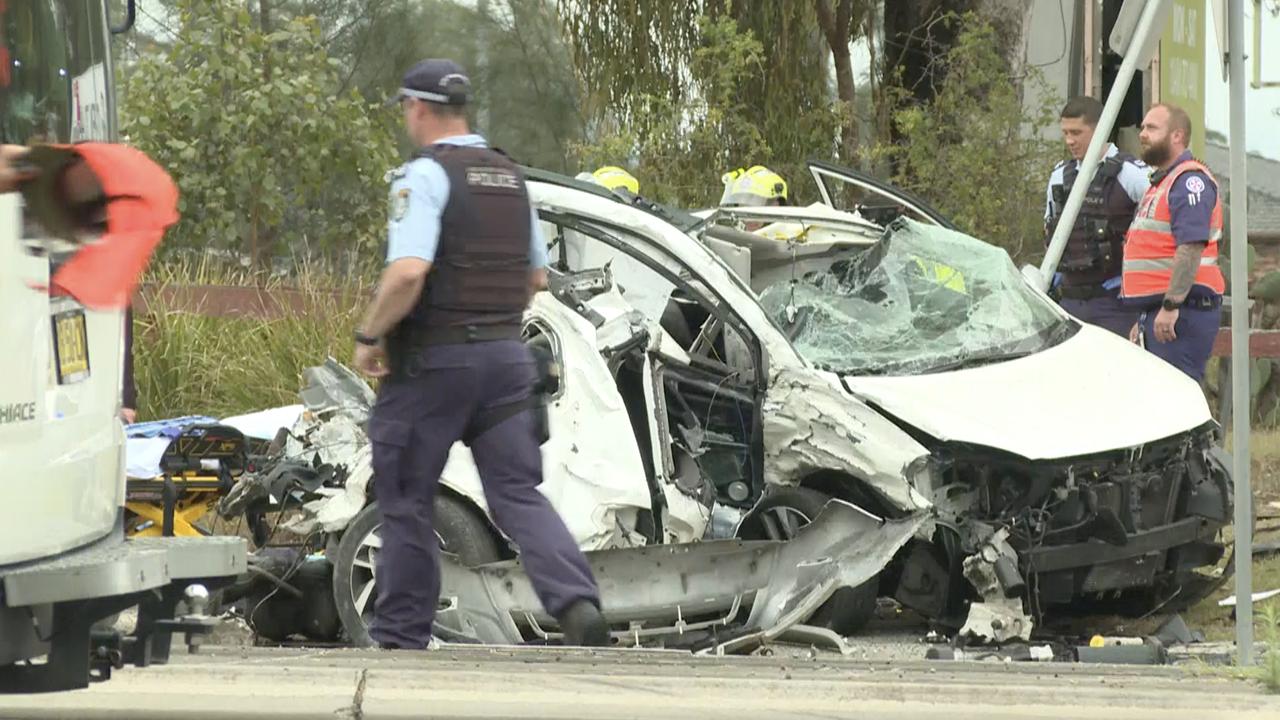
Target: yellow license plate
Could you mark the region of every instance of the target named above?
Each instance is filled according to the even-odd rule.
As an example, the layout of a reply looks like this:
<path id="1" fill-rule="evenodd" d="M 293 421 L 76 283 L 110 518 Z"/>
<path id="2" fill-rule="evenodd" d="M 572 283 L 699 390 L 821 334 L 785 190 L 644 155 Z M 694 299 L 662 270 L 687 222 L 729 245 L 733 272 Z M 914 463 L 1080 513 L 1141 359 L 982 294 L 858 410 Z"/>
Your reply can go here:
<path id="1" fill-rule="evenodd" d="M 55 364 L 59 384 L 66 384 L 80 381 L 88 377 L 90 368 L 87 345 L 87 333 L 85 316 L 83 310 L 77 309 L 60 313 L 53 316 L 53 332 L 55 355 Z"/>

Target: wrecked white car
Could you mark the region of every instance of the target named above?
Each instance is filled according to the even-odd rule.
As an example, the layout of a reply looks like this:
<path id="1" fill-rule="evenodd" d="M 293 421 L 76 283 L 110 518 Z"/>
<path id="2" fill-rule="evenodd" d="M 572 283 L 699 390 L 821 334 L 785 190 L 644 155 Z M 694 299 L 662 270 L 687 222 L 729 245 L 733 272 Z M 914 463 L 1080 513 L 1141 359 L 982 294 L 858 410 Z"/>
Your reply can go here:
<path id="1" fill-rule="evenodd" d="M 824 202 L 810 207 L 720 208 L 683 225 L 726 259 L 760 296 L 762 304 L 808 362 L 838 375 L 850 399 L 886 418 L 929 451 L 930 471 L 904 478 L 935 507 L 933 542 L 912 544 L 881 585 L 902 603 L 955 625 L 968 616 L 967 630 L 996 640 L 1028 634 L 1032 616 L 1057 611 L 1147 611 L 1194 602 L 1222 581 L 1195 571 L 1218 562 L 1224 551 L 1220 532 L 1232 516 L 1231 478 L 1217 443 L 1218 430 L 1200 388 L 1173 367 L 1107 331 L 1074 320 L 1020 274 L 1004 251 L 956 231 L 922 200 L 849 170 L 815 162 L 810 169 Z"/>
<path id="2" fill-rule="evenodd" d="M 1148 609 L 1197 597 L 1215 582 L 1194 571 L 1221 558 L 1220 531 L 1231 513 L 1230 480 L 1214 449 L 1215 427 L 1196 385 L 1121 339 L 1073 321 L 1022 279 L 1003 251 L 923 222 L 880 225 L 829 207 L 722 210 L 701 219 L 617 196 L 559 176 L 530 170 L 529 186 L 549 240 L 553 287 L 535 298 L 527 315 L 526 340 L 558 375 L 547 374 L 544 491 L 590 558 L 604 593 L 605 612 L 619 640 L 724 649 L 732 638 L 774 637 L 804 623 L 851 634 L 872 615 L 877 596 L 891 596 L 939 623 L 995 641 L 1027 637 L 1042 614 L 1068 608 Z M 293 470 L 249 474 L 277 501 L 304 485 L 307 512 L 290 529 L 326 537 L 336 612 L 350 639 L 361 642 L 371 611 L 379 540 L 362 425 L 373 395 L 349 370 L 333 365 L 309 373 L 308 412 L 283 447 Z M 457 561 L 446 562 L 439 628 L 449 638 L 502 643 L 556 640 L 554 621 L 540 612 L 506 540 L 491 524 L 469 449 L 459 444 L 445 467 L 437 511 L 440 540 Z M 879 212 L 914 211 L 908 197 Z"/>
<path id="3" fill-rule="evenodd" d="M 881 572 L 926 520 L 928 501 L 913 488 L 928 485 L 928 451 L 888 419 L 848 396 L 835 374 L 812 369 L 767 316 L 752 293 L 719 258 L 671 223 L 569 179 L 531 171 L 529 187 L 549 241 L 551 289 L 535 297 L 526 316 L 525 341 L 559 373 L 544 378 L 548 435 L 543 445 L 544 481 L 541 486 L 595 567 L 606 615 L 619 639 L 693 642 L 695 630 L 719 637 L 783 633 L 799 622 L 851 634 L 874 614 Z M 361 429 L 373 395 L 350 371 L 333 363 L 310 371 L 302 398 L 309 411 L 279 446 L 279 457 L 246 476 L 223 508 L 228 514 L 246 510 L 257 499 L 299 498 L 307 512 L 283 527 L 301 535 L 327 535 L 336 613 L 351 640 L 363 642 L 373 604 L 379 517 L 371 496 L 368 444 Z M 439 629 L 448 638 L 510 643 L 557 638 L 553 619 L 544 617 L 520 576 L 513 549 L 491 521 L 470 449 L 458 444 L 442 472 L 437 528 L 442 544 L 458 561 L 446 564 Z"/>

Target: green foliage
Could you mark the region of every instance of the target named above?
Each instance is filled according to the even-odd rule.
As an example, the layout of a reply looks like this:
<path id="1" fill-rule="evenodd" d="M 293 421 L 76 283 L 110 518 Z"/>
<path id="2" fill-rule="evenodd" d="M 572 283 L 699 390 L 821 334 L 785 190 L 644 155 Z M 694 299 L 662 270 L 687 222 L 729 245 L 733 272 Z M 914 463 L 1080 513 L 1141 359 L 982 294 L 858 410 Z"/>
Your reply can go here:
<path id="1" fill-rule="evenodd" d="M 719 175 L 736 167 L 767 163 L 795 186 L 802 176 L 805 158 L 813 153 L 830 157 L 838 130 L 839 110 L 829 103 L 808 107 L 786 106 L 780 109 L 770 125 L 757 122 L 761 102 L 741 89 L 762 75 L 766 56 L 763 44 L 750 32 L 742 32 L 732 18 L 713 19 L 702 18 L 698 24 L 700 43 L 689 59 L 690 92 L 685 96 L 635 91 L 629 99 L 630 117 L 624 127 L 605 120 L 593 143 L 576 145 L 574 155 L 584 170 L 607 164 L 629 164 L 640 181 L 643 194 L 657 200 L 695 208 L 716 204 L 723 189 Z"/>
<path id="2" fill-rule="evenodd" d="M 470 115 L 473 126 L 493 143 L 524 163 L 559 171 L 567 171 L 566 145 L 580 138 L 583 124 L 578 83 L 553 0 L 482 0 L 468 4 L 447 0 L 289 0 L 276 3 L 278 17 L 314 15 L 320 25 L 328 55 L 339 62 L 342 88 L 355 88 L 369 101 L 380 101 L 393 93 L 406 69 L 425 57 L 449 57 L 463 65 L 472 81 L 474 94 Z M 398 115 L 385 116 L 398 131 Z"/>
<path id="3" fill-rule="evenodd" d="M 1237 678 L 1253 680 L 1262 684 L 1269 693 L 1280 693 L 1280 608 L 1274 602 L 1263 605 L 1255 605 L 1255 630 L 1261 625 L 1258 639 L 1263 646 L 1263 652 L 1260 657 L 1255 657 L 1255 664 L 1249 667 L 1232 666 L 1227 672 Z"/>
<path id="4" fill-rule="evenodd" d="M 1047 175 L 1060 153 L 1057 144 L 1044 139 L 1044 130 L 1054 122 L 1057 102 L 1045 88 L 1043 77 L 1033 69 L 1024 81 L 1024 91 L 1047 99 L 1031 118 L 1025 117 L 1021 93 L 1010 74 L 1009 62 L 1000 54 L 997 33 L 991 24 L 973 13 L 949 19 L 961 26 L 955 43 L 942 59 L 946 78 L 931 99 L 919 104 L 900 91 L 896 101 L 903 105 L 892 115 L 900 141 L 879 146 L 870 155 L 877 160 L 888 160 L 895 169 L 893 181 L 925 198 L 966 232 L 1005 248 L 1018 261 L 1028 261 L 1043 253 L 1045 186 Z"/>
<path id="5" fill-rule="evenodd" d="M 610 114 L 620 123 L 631 125 L 632 116 L 645 117 L 651 113 L 648 98 L 656 96 L 682 102 L 687 92 L 685 69 L 688 60 L 703 42 L 698 22 L 705 4 L 700 0 L 558 0 L 559 10 L 571 43 L 574 64 L 583 83 L 590 91 L 588 112 L 595 116 Z"/>
<path id="6" fill-rule="evenodd" d="M 1280 301 L 1280 271 L 1272 271 L 1256 281 L 1251 289 L 1250 295 L 1255 298 L 1264 302 L 1273 303 Z"/>
<path id="7" fill-rule="evenodd" d="M 1267 605 L 1262 608 L 1258 619 L 1263 625 L 1262 637 L 1265 644 L 1265 653 L 1256 669 L 1259 678 L 1270 693 L 1280 693 L 1280 608 L 1273 603 Z"/>
<path id="8" fill-rule="evenodd" d="M 296 275 L 288 289 L 301 295 L 306 312 L 267 319 L 250 317 L 210 317 L 166 304 L 160 291 L 167 287 L 196 283 L 235 286 L 253 285 L 248 277 L 202 266 L 168 265 L 150 272 L 147 294 L 149 312 L 135 315 L 133 352 L 141 418 L 152 419 L 193 414 L 225 416 L 296 403 L 302 369 L 322 363 L 327 355 L 349 363 L 352 346 L 350 338 L 371 290 L 351 276 L 335 277 L 305 270 Z M 283 290 L 278 283 L 259 288 L 265 293 Z"/>
<path id="9" fill-rule="evenodd" d="M 632 158 L 645 195 L 660 201 L 703 207 L 719 199 L 720 189 L 716 168 L 724 168 L 739 157 L 767 158 L 770 153 L 759 128 L 748 121 L 734 88 L 759 68 L 762 58 L 761 44 L 749 35 L 738 34 L 732 20 L 704 21 L 699 25 L 705 43 L 693 53 L 690 69 L 702 89 L 698 99 L 686 102 L 669 95 L 641 93 L 631 99 L 632 118 L 625 128 L 617 127 L 601 134 L 596 143 L 578 148 L 577 156 L 585 168 L 619 163 L 620 159 Z"/>
<path id="10" fill-rule="evenodd" d="M 165 248 L 185 247 L 247 254 L 259 266 L 286 252 L 311 258 L 373 253 L 385 220 L 385 171 L 397 162 L 389 123 L 377 121 L 373 108 L 354 91 L 340 92 L 336 66 L 325 53 L 315 22 L 307 18 L 293 18 L 266 34 L 242 3 L 226 0 L 180 0 L 175 4 L 178 20 L 175 42 L 166 51 L 142 56 L 129 74 L 122 128 L 130 141 L 171 171 L 181 189 L 181 221 L 169 237 Z"/>

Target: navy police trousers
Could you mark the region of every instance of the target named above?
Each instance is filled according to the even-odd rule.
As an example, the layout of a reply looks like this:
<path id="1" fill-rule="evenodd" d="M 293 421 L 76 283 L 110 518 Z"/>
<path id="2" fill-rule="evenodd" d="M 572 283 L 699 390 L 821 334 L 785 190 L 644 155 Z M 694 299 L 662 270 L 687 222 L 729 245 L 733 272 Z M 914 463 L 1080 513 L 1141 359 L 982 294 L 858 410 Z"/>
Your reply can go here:
<path id="1" fill-rule="evenodd" d="M 381 551 L 377 559 L 377 595 L 370 635 L 375 642 L 405 648 L 424 648 L 429 641 L 440 589 L 439 546 L 433 526 L 433 506 L 439 478 L 451 450 L 484 411 L 527 399 L 535 381 L 535 365 L 529 350 L 517 340 L 428 347 L 417 360 L 415 374 L 383 383 L 368 426 L 373 456 L 374 486 L 382 517 Z M 519 546 L 521 560 L 545 609 L 555 617 L 580 599 L 599 605 L 597 586 L 587 562 L 561 518 L 537 488 L 542 479 L 542 464 L 531 411 L 523 411 L 508 417 L 471 440 L 471 447 L 492 517 L 501 530 Z"/>

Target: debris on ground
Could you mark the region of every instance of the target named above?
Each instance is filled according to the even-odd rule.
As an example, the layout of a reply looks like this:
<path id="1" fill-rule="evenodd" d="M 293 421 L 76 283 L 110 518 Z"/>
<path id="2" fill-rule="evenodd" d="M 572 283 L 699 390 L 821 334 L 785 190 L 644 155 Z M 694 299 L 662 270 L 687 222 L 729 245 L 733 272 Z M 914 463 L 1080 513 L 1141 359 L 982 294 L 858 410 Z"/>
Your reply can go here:
<path id="1" fill-rule="evenodd" d="M 1174 615 L 1164 622 L 1157 630 L 1154 636 L 1162 642 L 1165 646 L 1182 645 L 1205 642 L 1206 638 L 1204 632 L 1199 630 L 1192 630 L 1187 624 L 1181 615 Z"/>
<path id="2" fill-rule="evenodd" d="M 1273 597 L 1280 596 L 1280 588 L 1271 590 L 1254 592 L 1251 596 L 1252 602 L 1257 602 L 1268 599 Z M 1237 603 L 1237 599 L 1236 595 L 1232 595 L 1218 602 L 1219 607 L 1234 607 Z"/>

